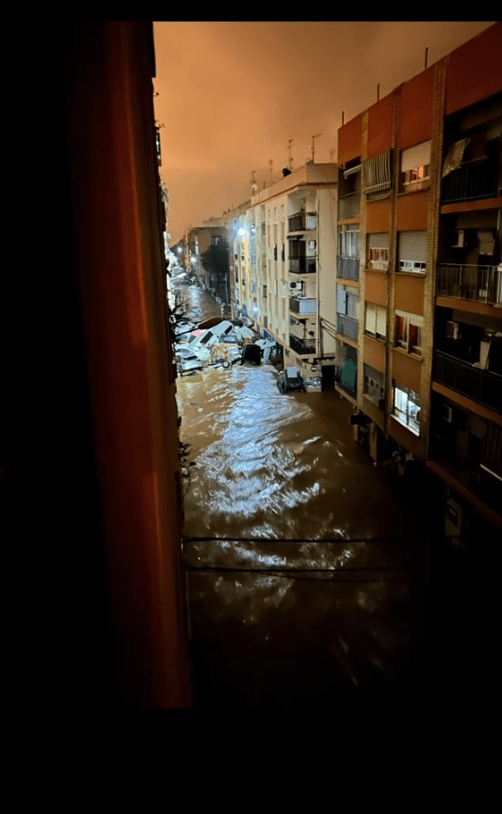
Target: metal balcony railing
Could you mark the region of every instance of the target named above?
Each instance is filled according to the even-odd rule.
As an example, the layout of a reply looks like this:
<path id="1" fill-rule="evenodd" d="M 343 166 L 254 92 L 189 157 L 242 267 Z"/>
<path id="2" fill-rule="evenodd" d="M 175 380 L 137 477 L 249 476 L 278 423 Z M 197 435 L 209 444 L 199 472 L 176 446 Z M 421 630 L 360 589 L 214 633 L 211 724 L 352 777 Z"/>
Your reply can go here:
<path id="1" fill-rule="evenodd" d="M 338 207 L 338 218 L 341 219 L 358 217 L 360 214 L 360 192 L 358 191 L 339 198 Z"/>
<path id="2" fill-rule="evenodd" d="M 485 504 L 500 514 L 502 513 L 502 504 L 500 499 L 501 485 L 497 477 L 493 474 L 479 462 L 466 455 L 466 453 L 451 443 L 445 440 L 436 434 L 432 434 L 430 440 L 429 459 L 438 463 L 447 472 L 455 478 L 472 492 L 480 497 Z"/>
<path id="3" fill-rule="evenodd" d="M 314 274 L 316 273 L 316 258 L 305 257 L 289 257 L 289 272 L 303 274 L 303 273 Z"/>
<path id="4" fill-rule="evenodd" d="M 301 213 L 296 213 L 288 218 L 288 229 L 289 233 L 294 232 L 315 230 L 317 226 L 317 217 L 316 213 L 311 213 L 299 212 Z"/>
<path id="5" fill-rule="evenodd" d="M 496 197 L 500 186 L 499 170 L 495 163 L 486 158 L 482 158 L 462 163 L 457 169 L 451 171 L 447 176 L 442 179 L 442 194 L 441 203 L 446 203 L 485 198 Z"/>
<path id="6" fill-rule="evenodd" d="M 310 355 L 316 353 L 316 345 L 315 341 L 311 340 L 304 339 L 300 339 L 290 334 L 289 341 L 291 349 L 300 355 Z"/>
<path id="7" fill-rule="evenodd" d="M 337 256 L 337 274 L 339 278 L 359 280 L 359 264 L 360 262 L 359 257 L 355 257 Z"/>
<path id="8" fill-rule="evenodd" d="M 358 320 L 348 315 L 337 314 L 337 332 L 353 340 L 357 341 L 358 335 Z"/>
<path id="9" fill-rule="evenodd" d="M 468 363 L 451 356 L 441 351 L 435 351 L 434 380 L 443 384 L 477 402 L 502 414 L 502 376 L 495 373 L 477 368 Z"/>
<path id="10" fill-rule="evenodd" d="M 289 305 L 290 311 L 297 314 L 304 315 L 316 314 L 316 300 L 313 298 L 307 298 L 289 297 Z"/>
<path id="11" fill-rule="evenodd" d="M 437 264 L 437 288 L 436 295 L 441 296 L 446 296 L 486 303 L 502 305 L 502 270 L 494 266 L 483 266 L 448 264 Z"/>

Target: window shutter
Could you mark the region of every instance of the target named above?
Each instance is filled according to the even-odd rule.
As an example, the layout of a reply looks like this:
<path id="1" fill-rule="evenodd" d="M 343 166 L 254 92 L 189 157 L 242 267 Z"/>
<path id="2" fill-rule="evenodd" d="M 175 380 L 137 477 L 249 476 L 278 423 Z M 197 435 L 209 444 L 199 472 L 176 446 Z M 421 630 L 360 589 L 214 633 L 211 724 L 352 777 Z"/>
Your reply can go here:
<path id="1" fill-rule="evenodd" d="M 376 330 L 377 334 L 386 337 L 386 309 L 382 307 L 377 307 L 376 320 Z"/>
<path id="2" fill-rule="evenodd" d="M 375 333 L 376 317 L 376 310 L 377 306 L 371 303 L 367 302 L 366 304 L 366 308 L 365 329 L 370 332 L 374 334 Z"/>
<path id="3" fill-rule="evenodd" d="M 337 288 L 337 312 L 341 314 L 346 314 L 346 291 L 342 287 L 338 285 Z"/>
<path id="4" fill-rule="evenodd" d="M 368 193 L 380 191 L 390 188 L 391 184 L 391 150 L 386 152 L 372 158 L 366 160 L 364 164 L 364 191 Z"/>
<path id="5" fill-rule="evenodd" d="M 431 147 L 431 141 L 429 140 L 402 151 L 401 156 L 401 172 L 405 172 L 422 166 L 426 166 L 430 165 Z"/>

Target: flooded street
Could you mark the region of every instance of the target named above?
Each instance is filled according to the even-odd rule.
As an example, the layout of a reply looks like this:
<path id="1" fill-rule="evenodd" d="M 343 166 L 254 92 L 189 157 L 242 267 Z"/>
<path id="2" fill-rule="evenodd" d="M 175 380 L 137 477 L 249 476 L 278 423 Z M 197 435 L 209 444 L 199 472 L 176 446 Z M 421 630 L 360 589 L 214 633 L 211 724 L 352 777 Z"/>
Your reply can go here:
<path id="1" fill-rule="evenodd" d="M 427 592 L 429 544 L 412 511 L 398 498 L 387 469 L 374 465 L 367 450 L 355 444 L 349 420 L 352 406 L 335 392 L 280 393 L 276 384 L 277 370 L 269 363 L 256 367 L 235 365 L 228 369 L 211 369 L 176 380 L 181 439 L 191 447 L 190 477 L 184 479 L 184 558 L 186 563 L 197 702 L 199 707 L 288 708 L 304 703 L 335 707 L 334 687 L 406 686 L 418 681 L 425 668 L 424 596 Z M 196 287 L 180 287 L 180 293 L 203 319 L 219 313 L 219 308 L 207 294 Z"/>

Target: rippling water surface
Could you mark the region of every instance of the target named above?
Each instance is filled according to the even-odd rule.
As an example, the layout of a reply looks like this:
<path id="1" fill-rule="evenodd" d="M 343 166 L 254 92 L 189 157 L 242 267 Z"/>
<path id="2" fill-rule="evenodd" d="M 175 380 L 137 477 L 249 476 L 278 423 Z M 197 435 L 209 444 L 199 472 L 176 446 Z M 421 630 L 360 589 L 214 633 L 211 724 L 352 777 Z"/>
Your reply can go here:
<path id="1" fill-rule="evenodd" d="M 249 367 L 237 365 L 228 370 L 213 369 L 176 381 L 182 440 L 191 444 L 194 466 L 185 482 L 185 549 L 200 701 L 201 705 L 286 706 L 300 697 L 318 698 L 329 705 L 334 686 L 387 684 L 409 671 L 410 655 L 421 643 L 421 590 L 423 571 L 420 559 L 425 543 L 415 531 L 412 517 L 393 492 L 380 466 L 374 466 L 367 451 L 355 444 L 349 420 L 350 405 L 335 392 L 279 393 L 276 384 L 277 370 L 272 366 Z M 219 310 L 205 292 L 192 288 L 182 291 L 206 319 Z"/>

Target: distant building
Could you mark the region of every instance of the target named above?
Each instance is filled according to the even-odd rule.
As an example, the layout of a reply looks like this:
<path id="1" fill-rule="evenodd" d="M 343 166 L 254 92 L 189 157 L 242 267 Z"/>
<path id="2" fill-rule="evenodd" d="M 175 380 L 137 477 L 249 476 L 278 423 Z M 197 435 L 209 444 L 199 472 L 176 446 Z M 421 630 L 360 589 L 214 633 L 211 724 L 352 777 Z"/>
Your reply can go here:
<path id="1" fill-rule="evenodd" d="M 336 164 L 317 164 L 310 162 L 252 197 L 248 219 L 254 228 L 256 244 L 256 294 L 257 324 L 261 330 L 274 337 L 284 350 L 284 365 L 295 365 L 307 376 L 322 372 L 321 365 L 326 364 L 325 381 L 334 379 L 335 331 L 334 319 L 335 296 L 336 233 L 334 227 L 336 219 L 338 174 Z"/>

